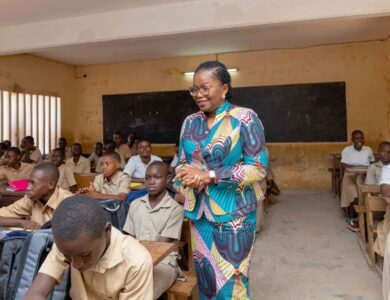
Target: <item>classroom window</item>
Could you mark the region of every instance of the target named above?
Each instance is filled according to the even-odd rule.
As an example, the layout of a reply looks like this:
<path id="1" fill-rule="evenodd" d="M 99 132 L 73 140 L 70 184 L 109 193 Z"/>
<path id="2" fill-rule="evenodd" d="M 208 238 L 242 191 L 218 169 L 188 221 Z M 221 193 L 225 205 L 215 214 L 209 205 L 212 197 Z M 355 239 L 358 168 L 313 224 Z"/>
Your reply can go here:
<path id="1" fill-rule="evenodd" d="M 36 144 L 43 153 L 48 154 L 50 150 L 56 147 L 56 142 L 61 133 L 61 101 L 60 97 L 41 95 L 37 95 L 25 93 L 17 93 L 5 91 L 0 91 L 0 141 L 6 140 L 10 140 L 13 146 L 19 146 L 22 138 L 29 135 L 33 136 Z"/>

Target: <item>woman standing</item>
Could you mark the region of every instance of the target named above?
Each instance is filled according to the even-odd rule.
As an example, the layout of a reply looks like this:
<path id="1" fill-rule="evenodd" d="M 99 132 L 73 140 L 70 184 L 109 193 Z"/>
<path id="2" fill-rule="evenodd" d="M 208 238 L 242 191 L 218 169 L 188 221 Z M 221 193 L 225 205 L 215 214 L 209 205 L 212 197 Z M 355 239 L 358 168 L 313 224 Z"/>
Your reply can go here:
<path id="1" fill-rule="evenodd" d="M 183 124 L 180 137 L 179 164 L 176 177 L 179 190 L 185 197 L 185 216 L 191 220 L 191 230 L 193 245 L 193 255 L 201 299 L 249 299 L 248 268 L 254 241 L 256 226 L 256 212 L 257 202 L 264 197 L 259 183 L 266 175 L 267 160 L 263 127 L 255 112 L 249 109 L 232 105 L 229 101 L 231 97 L 231 77 L 224 64 L 217 61 L 210 61 L 200 64 L 195 72 L 190 93 L 201 111 L 187 117 Z"/>

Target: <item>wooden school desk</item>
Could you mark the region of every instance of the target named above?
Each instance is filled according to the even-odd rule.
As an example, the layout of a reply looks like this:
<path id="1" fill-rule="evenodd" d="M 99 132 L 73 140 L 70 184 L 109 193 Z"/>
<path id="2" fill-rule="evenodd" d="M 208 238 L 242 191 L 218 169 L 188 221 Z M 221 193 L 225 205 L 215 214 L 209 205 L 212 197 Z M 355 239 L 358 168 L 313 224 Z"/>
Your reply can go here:
<path id="1" fill-rule="evenodd" d="M 153 266 L 155 266 L 159 263 L 173 251 L 177 247 L 176 243 L 157 242 L 153 241 L 141 241 L 141 243 L 150 253 L 152 258 L 153 264 Z"/>
<path id="2" fill-rule="evenodd" d="M 373 213 L 381 211 L 385 211 L 386 206 L 383 199 L 379 195 L 379 185 L 374 185 L 360 184 L 360 191 L 362 195 L 358 206 L 356 206 L 356 210 L 359 214 L 360 238 L 360 245 L 362 249 L 367 251 L 369 258 L 369 262 L 372 268 L 375 266 L 375 253 L 373 249 L 374 239 L 375 241 L 376 227 L 374 224 Z"/>
<path id="3" fill-rule="evenodd" d="M 365 230 L 362 228 L 365 228 L 364 208 L 364 203 L 362 194 L 361 189 L 360 187 L 363 182 L 364 184 L 364 178 L 367 172 L 369 166 L 365 167 L 363 166 L 360 166 L 356 167 L 346 168 L 345 171 L 347 173 L 355 174 L 355 183 L 357 191 L 358 199 L 358 206 L 354 208 L 359 215 L 359 222 L 360 234 L 362 238 L 364 234 L 364 240 L 365 238 Z"/>
<path id="4" fill-rule="evenodd" d="M 22 198 L 23 198 L 26 193 L 26 191 L 19 192 L 15 192 L 6 190 L 7 187 L 0 187 L 0 207 L 8 206 L 9 205 Z"/>

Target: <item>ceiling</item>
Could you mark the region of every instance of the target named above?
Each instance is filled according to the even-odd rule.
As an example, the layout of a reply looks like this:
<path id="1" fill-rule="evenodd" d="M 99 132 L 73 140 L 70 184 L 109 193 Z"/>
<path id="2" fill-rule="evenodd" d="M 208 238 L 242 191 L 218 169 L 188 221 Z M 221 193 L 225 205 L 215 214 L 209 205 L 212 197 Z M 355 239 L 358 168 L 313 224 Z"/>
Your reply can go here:
<path id="1" fill-rule="evenodd" d="M 46 21 L 94 14 L 105 13 L 111 11 L 116 11 L 126 9 L 133 9 L 142 7 L 155 6 L 163 4 L 183 2 L 188 2 L 193 0 L 110 0 L 64 0 L 60 1 L 52 0 L 0 0 L 0 27 Z"/>
<path id="2" fill-rule="evenodd" d="M 289 5 L 283 0 L 145 0 L 0 0 L 0 55 L 28 53 L 41 57 L 73 65 L 85 65 L 160 58 L 271 49 L 297 48 L 329 44 L 387 39 L 390 35 L 390 0 L 342 0 L 290 0 Z"/>
<path id="3" fill-rule="evenodd" d="M 185 56 L 206 54 L 268 49 L 293 48 L 329 44 L 385 39 L 390 36 L 390 16 L 370 18 L 333 19 L 318 21 L 283 24 L 234 29 L 210 31 L 157 37 L 136 38 L 79 45 L 59 47 L 33 52 L 34 55 L 74 65 L 82 65 L 117 62 L 121 61 L 151 59 L 166 57 Z"/>

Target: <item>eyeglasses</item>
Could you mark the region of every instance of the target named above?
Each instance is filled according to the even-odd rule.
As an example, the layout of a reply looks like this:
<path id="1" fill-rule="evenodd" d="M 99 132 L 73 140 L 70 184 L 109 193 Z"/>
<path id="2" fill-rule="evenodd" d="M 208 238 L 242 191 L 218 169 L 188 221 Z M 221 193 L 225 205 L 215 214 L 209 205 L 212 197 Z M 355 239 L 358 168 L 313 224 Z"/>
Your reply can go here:
<path id="1" fill-rule="evenodd" d="M 198 88 L 193 86 L 189 88 L 190 95 L 194 97 L 198 95 L 199 91 L 203 96 L 208 96 L 210 92 L 210 88 L 206 87 L 202 87 Z"/>

